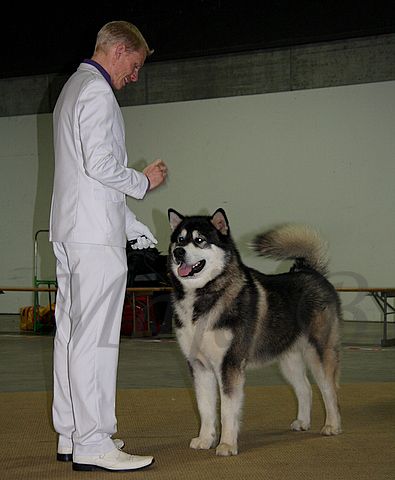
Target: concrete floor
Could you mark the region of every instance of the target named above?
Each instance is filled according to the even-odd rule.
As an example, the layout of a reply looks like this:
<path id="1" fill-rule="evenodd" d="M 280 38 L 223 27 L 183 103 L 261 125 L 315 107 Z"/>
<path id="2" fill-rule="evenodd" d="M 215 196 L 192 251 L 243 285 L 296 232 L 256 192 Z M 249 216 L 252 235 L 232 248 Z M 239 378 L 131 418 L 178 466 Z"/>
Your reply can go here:
<path id="1" fill-rule="evenodd" d="M 52 360 L 53 334 L 20 333 L 18 315 L 0 315 L 0 392 L 23 391 L 50 391 L 52 387 Z M 173 334 L 162 336 L 138 338 L 121 337 L 118 377 L 118 389 L 146 388 L 187 387 L 192 385 L 188 369 Z M 382 324 L 371 322 L 344 322 L 342 329 L 342 366 L 341 383 L 380 382 L 395 381 L 395 347 L 381 348 L 380 343 L 382 332 Z M 279 373 L 276 364 L 260 369 L 248 371 L 247 384 L 252 386 L 284 384 L 284 380 Z M 395 324 L 391 323 L 389 327 L 389 338 L 395 337 Z"/>

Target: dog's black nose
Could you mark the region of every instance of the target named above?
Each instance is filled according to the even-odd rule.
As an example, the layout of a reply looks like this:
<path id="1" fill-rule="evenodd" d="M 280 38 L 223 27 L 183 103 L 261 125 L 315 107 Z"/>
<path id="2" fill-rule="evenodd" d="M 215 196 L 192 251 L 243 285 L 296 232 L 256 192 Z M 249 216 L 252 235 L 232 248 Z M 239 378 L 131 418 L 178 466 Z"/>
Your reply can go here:
<path id="1" fill-rule="evenodd" d="M 174 257 L 177 262 L 183 262 L 183 261 L 185 257 L 185 249 L 181 247 L 177 247 L 174 251 L 173 253 Z"/>

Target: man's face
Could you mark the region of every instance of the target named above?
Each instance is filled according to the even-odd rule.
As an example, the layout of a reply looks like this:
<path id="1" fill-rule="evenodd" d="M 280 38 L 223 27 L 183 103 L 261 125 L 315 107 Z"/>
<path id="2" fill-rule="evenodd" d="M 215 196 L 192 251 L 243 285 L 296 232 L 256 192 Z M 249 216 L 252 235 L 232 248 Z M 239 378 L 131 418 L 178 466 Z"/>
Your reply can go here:
<path id="1" fill-rule="evenodd" d="M 111 78 L 113 86 L 116 90 L 120 90 L 129 83 L 138 81 L 139 71 L 144 64 L 146 58 L 146 54 L 144 50 L 131 51 L 121 47 L 117 54 L 113 72 Z"/>

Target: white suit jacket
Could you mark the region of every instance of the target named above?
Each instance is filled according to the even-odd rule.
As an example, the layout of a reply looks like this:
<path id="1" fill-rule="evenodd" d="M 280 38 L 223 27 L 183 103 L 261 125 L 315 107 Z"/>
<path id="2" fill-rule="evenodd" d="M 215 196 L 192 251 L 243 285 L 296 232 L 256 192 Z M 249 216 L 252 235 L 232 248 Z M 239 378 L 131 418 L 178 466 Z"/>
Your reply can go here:
<path id="1" fill-rule="evenodd" d="M 112 89 L 103 76 L 93 65 L 82 63 L 65 85 L 57 101 L 53 115 L 55 168 L 50 220 L 50 241 L 62 242 L 89 243 L 125 247 L 127 231 L 132 226 L 136 216 L 126 207 L 126 195 L 139 199 L 143 198 L 148 188 L 148 178 L 142 173 L 127 167 L 128 160 L 125 145 L 125 132 L 123 118 L 117 101 Z"/>

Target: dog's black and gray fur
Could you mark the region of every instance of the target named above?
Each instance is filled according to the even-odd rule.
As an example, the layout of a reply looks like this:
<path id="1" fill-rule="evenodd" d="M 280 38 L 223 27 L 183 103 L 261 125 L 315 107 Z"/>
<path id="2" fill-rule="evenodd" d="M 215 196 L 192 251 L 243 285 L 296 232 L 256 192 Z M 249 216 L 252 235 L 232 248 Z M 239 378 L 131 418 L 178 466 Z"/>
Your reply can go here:
<path id="1" fill-rule="evenodd" d="M 173 301 L 177 339 L 192 371 L 201 423 L 199 435 L 191 441 L 190 448 L 207 449 L 216 446 L 216 454 L 225 456 L 238 454 L 239 422 L 242 408 L 246 366 L 262 365 L 277 360 L 282 372 L 294 389 L 298 400 L 297 418 L 290 424 L 293 430 L 309 430 L 312 392 L 306 373 L 306 367 L 310 370 L 321 391 L 326 410 L 326 421 L 320 433 L 334 436 L 342 431 L 336 391 L 339 369 L 338 327 L 341 316 L 340 302 L 337 293 L 326 277 L 327 263 L 325 245 L 315 231 L 305 226 L 284 225 L 257 236 L 252 246 L 260 255 L 277 259 L 295 259 L 290 273 L 267 275 L 244 265 L 230 234 L 229 224 L 224 211 L 220 208 L 211 216 L 183 216 L 171 208 L 168 213 L 172 232 L 168 258 L 169 272 L 174 289 Z M 218 390 L 221 404 L 221 434 L 218 442 L 216 428 L 216 409 Z"/>

